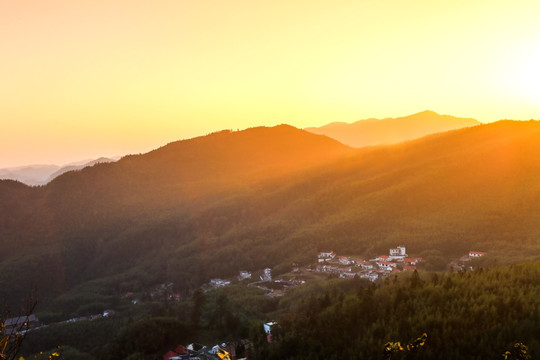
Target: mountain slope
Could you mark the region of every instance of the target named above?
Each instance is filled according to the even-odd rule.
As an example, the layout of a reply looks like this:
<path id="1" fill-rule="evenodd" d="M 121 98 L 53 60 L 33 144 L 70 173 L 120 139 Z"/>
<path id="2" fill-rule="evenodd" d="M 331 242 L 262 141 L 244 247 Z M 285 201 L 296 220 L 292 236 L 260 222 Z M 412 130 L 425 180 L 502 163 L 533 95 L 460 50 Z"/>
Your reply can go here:
<path id="1" fill-rule="evenodd" d="M 443 257 L 459 256 L 470 250 L 481 250 L 507 261 L 538 260 L 540 253 L 540 123 L 503 121 L 496 123 L 437 134 L 401 144 L 352 150 L 330 139 L 286 126 L 221 133 L 171 144 L 147 154 L 127 157 L 116 163 L 98 165 L 62 175 L 46 186 L 23 196 L 26 188 L 0 182 L 0 190 L 11 195 L 10 203 L 16 205 L 18 196 L 29 204 L 10 214 L 19 225 L 27 219 L 40 219 L 35 226 L 9 233 L 7 238 L 18 245 L 1 264 L 0 290 L 6 292 L 30 283 L 35 274 L 17 269 L 36 269 L 54 262 L 54 283 L 43 278 L 41 286 L 58 293 L 91 279 L 103 279 L 118 274 L 146 274 L 160 281 L 173 281 L 180 289 L 194 288 L 210 278 L 233 275 L 240 269 L 252 270 L 283 263 L 312 261 L 317 251 L 327 249 L 370 257 L 401 243 L 413 254 Z M 17 216 L 26 207 L 26 219 Z M 8 206 L 0 215 L 8 216 Z"/>
<path id="2" fill-rule="evenodd" d="M 71 164 L 64 166 L 60 168 L 56 171 L 49 175 L 45 182 L 42 184 L 45 184 L 51 181 L 55 178 L 67 172 L 72 171 L 79 170 L 83 168 L 95 165 L 99 163 L 107 163 L 116 161 L 117 159 L 101 157 L 100 158 L 93 160 L 88 161 L 84 161 L 80 163 Z"/>
<path id="3" fill-rule="evenodd" d="M 254 128 L 239 132 L 224 131 L 206 136 L 172 143 L 143 155 L 127 156 L 115 163 L 100 164 L 58 177 L 45 187 L 44 193 L 51 210 L 71 226 L 79 227 L 116 221 L 130 215 L 143 214 L 171 206 L 188 206 L 209 196 L 214 196 L 232 189 L 247 187 L 252 183 L 326 163 L 354 151 L 330 138 L 305 132 L 287 125 L 281 125 L 271 128 Z M 73 209 L 75 200 L 78 205 Z"/>
<path id="4" fill-rule="evenodd" d="M 0 169 L 0 179 L 18 181 L 31 186 L 37 186 L 44 185 L 51 181 L 58 176 L 69 171 L 79 170 L 85 167 L 92 166 L 98 163 L 104 163 L 116 161 L 115 159 L 101 157 L 101 158 L 94 160 L 88 160 L 77 163 L 74 163 L 63 166 L 53 165 L 35 165 L 15 167 Z"/>
<path id="5" fill-rule="evenodd" d="M 361 150 L 357 156 L 333 164 L 309 177 L 310 191 L 306 193 L 306 182 L 301 181 L 292 187 L 290 183 L 283 187 L 284 198 L 293 193 L 299 201 L 288 206 L 292 210 L 283 212 L 282 218 L 308 223 L 302 235 L 297 237 L 303 241 L 317 241 L 325 248 L 331 247 L 343 251 L 359 252 L 373 250 L 373 254 L 397 243 L 406 243 L 415 253 L 430 248 L 454 256 L 476 247 L 509 255 L 540 255 L 540 230 L 538 214 L 540 210 L 540 125 L 536 122 L 501 122 L 432 136 L 405 144 Z"/>
<path id="6" fill-rule="evenodd" d="M 314 133 L 328 136 L 350 146 L 356 147 L 360 147 L 384 144 L 392 144 L 410 140 L 434 133 L 447 131 L 481 124 L 476 120 L 468 118 L 460 118 L 447 115 L 440 115 L 432 111 L 425 111 L 408 116 L 396 118 L 374 119 L 361 120 L 350 124 L 346 123 L 333 123 L 320 127 L 307 128 L 304 130 Z"/>

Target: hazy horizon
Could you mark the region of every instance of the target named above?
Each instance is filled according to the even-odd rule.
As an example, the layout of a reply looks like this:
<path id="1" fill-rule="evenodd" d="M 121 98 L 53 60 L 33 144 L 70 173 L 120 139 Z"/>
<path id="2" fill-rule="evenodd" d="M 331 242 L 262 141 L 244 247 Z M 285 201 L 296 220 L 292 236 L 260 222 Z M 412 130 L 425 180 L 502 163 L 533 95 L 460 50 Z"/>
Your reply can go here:
<path id="1" fill-rule="evenodd" d="M 23 168 L 35 166 L 55 166 L 59 168 L 72 165 L 79 165 L 96 160 L 100 158 L 105 158 L 117 160 L 125 156 L 130 155 L 143 154 L 151 151 L 175 141 L 187 140 L 201 136 L 205 136 L 214 132 L 225 130 L 245 130 L 247 129 L 220 128 L 215 130 L 187 137 L 172 139 L 162 143 L 158 143 L 141 148 L 134 148 L 134 150 L 119 154 L 111 154 L 113 155 L 103 154 L 98 148 L 90 152 L 84 153 L 79 157 L 69 154 L 61 154 L 58 159 L 64 158 L 65 160 L 34 162 L 10 165 L 9 159 L 0 158 L 0 169 L 10 169 Z M 343 121 L 338 123 L 351 125 L 357 122 L 369 120 L 380 120 L 397 119 L 413 115 L 427 111 L 432 111 L 434 110 L 424 110 L 422 111 L 395 117 L 375 117 L 367 119 L 360 119 L 347 122 Z M 270 125 L 255 125 L 250 127 L 267 126 L 271 127 L 282 124 L 274 124 Z M 319 125 L 322 127 L 336 123 L 329 122 Z M 441 114 L 434 111 L 437 115 L 450 116 L 454 116 L 451 114 Z M 531 119 L 508 119 L 518 121 L 527 121 Z M 317 128 L 308 126 L 300 129 L 315 129 Z M 9 164 L 5 166 L 1 165 L 4 163 Z M 499 119 L 498 121 L 507 119 Z M 325 135 L 333 138 L 333 136 Z M 295 126 L 290 124 L 285 124 L 288 125 Z"/>
<path id="2" fill-rule="evenodd" d="M 171 142 L 191 139 L 196 137 L 208 135 L 213 132 L 225 130 L 246 130 L 244 129 L 221 128 L 205 133 L 197 134 L 193 136 L 169 140 L 169 141 L 162 143 L 158 143 L 141 148 L 126 152 L 122 154 L 107 155 L 102 153 L 100 149 L 96 149 L 92 152 L 82 153 L 80 158 L 70 154 L 61 154 L 58 159 L 64 158 L 66 160 L 48 161 L 36 162 L 3 166 L 2 164 L 8 159 L 0 159 L 0 169 L 12 169 L 36 166 L 52 166 L 61 167 L 73 165 L 80 165 L 100 158 L 119 159 L 124 156 L 129 155 L 145 153 L 166 145 Z M 352 124 L 360 121 L 371 120 L 375 119 L 380 120 L 396 119 L 433 110 L 424 110 L 413 114 L 406 114 L 393 118 L 383 116 L 376 118 L 364 119 L 360 119 L 348 122 L 340 122 L 344 124 Z M 267 125 L 255 125 L 250 127 L 265 126 Z M 454 116 L 451 114 L 439 114 L 435 111 L 439 115 L 447 115 Z M 323 126 L 328 125 L 333 123 L 328 123 L 320 125 Z M 313 127 L 306 127 L 303 129 L 308 129 Z M 269 126 L 276 126 L 277 124 Z M 287 124 L 293 126 L 295 125 Z"/>
<path id="3" fill-rule="evenodd" d="M 0 4 L 3 19 L 0 26 L 6 56 L 0 58 L 2 81 L 0 85 L 2 130 L 0 137 L 0 168 L 30 164 L 63 164 L 83 159 L 145 152 L 172 141 L 186 139 L 220 130 L 287 124 L 300 128 L 321 126 L 333 122 L 354 122 L 362 119 L 404 116 L 428 109 L 444 114 L 490 122 L 505 118 L 522 120 L 540 117 L 540 52 L 536 46 L 540 33 L 537 23 L 538 3 L 531 0 L 509 3 L 501 1 L 447 2 L 421 0 L 405 3 L 395 0 L 384 2 L 343 1 L 338 4 L 322 1 L 307 1 L 259 3 L 239 0 L 224 3 L 162 0 L 150 3 L 135 3 L 122 0 L 81 2 L 31 0 L 26 2 L 4 2 Z"/>

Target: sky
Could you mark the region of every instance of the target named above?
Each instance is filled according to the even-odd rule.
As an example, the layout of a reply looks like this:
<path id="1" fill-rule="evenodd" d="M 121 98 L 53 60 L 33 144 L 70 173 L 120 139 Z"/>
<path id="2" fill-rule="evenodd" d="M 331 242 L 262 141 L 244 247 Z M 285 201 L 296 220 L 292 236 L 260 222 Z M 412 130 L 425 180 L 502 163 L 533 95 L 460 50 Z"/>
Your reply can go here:
<path id="1" fill-rule="evenodd" d="M 352 122 L 363 119 L 404 116 L 426 110 L 488 122 L 505 119 L 540 119 L 540 2 L 533 0 L 516 1 L 482 0 L 344 0 L 340 1 L 294 0 L 255 1 L 251 0 L 63 0 L 0 1 L 0 168 L 33 164 L 62 164 L 96 157 L 143 153 L 176 140 L 186 139 L 224 129 L 240 129 L 286 123 L 301 128 L 323 125 L 335 121 Z"/>

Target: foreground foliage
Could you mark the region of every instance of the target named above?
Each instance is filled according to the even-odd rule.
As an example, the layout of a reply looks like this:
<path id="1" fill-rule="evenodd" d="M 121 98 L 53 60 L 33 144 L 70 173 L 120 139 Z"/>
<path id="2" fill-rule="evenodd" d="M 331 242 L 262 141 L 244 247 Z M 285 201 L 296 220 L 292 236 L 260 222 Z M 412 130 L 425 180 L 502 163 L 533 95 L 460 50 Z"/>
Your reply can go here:
<path id="1" fill-rule="evenodd" d="M 429 333 L 429 339 L 420 351 L 413 353 L 416 359 L 486 359 L 502 353 L 518 340 L 529 345 L 531 354 L 540 354 L 540 343 L 534 334 L 540 333 L 540 288 L 538 282 L 540 275 L 540 263 L 535 263 L 452 274 L 419 276 L 413 273 L 389 280 L 382 286 L 367 285 L 359 281 L 351 281 L 348 288 L 330 283 L 320 286 L 308 297 L 298 296 L 282 300 L 288 303 L 288 311 L 281 316 L 278 340 L 270 345 L 259 342 L 257 359 L 365 359 L 383 355 L 383 344 L 388 345 L 389 353 L 407 357 L 413 356 L 411 352 L 399 353 L 403 347 L 392 339 L 403 339 L 410 342 L 423 332 Z"/>

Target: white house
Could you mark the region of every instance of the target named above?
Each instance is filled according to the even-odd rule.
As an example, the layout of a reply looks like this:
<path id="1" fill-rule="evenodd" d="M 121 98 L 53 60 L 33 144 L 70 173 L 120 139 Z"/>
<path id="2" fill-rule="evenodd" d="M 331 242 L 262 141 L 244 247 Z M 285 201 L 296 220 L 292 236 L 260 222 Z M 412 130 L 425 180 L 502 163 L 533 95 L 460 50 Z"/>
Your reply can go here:
<path id="1" fill-rule="evenodd" d="M 365 270 L 370 270 L 374 268 L 374 267 L 371 263 L 364 261 L 363 260 L 360 264 L 361 268 Z"/>
<path id="2" fill-rule="evenodd" d="M 389 250 L 389 254 L 391 259 L 402 259 L 406 257 L 407 257 L 406 248 L 403 246 L 397 246 L 397 248 L 391 249 Z"/>
<path id="3" fill-rule="evenodd" d="M 339 269 L 337 267 L 329 265 L 324 265 L 321 267 L 320 265 L 317 269 L 317 271 L 322 272 L 335 272 Z"/>
<path id="4" fill-rule="evenodd" d="M 267 281 L 271 281 L 272 279 L 271 272 L 271 268 L 265 268 L 264 271 L 264 280 Z"/>
<path id="5" fill-rule="evenodd" d="M 476 251 L 469 251 L 469 257 L 472 258 L 482 257 L 482 256 L 486 255 L 486 252 Z"/>
<path id="6" fill-rule="evenodd" d="M 221 287 L 226 286 L 231 284 L 231 282 L 227 280 L 219 279 L 211 279 L 210 284 L 215 287 Z"/>
<path id="7" fill-rule="evenodd" d="M 252 275 L 251 274 L 250 272 L 246 271 L 240 271 L 239 280 L 250 279 Z"/>
<path id="8" fill-rule="evenodd" d="M 264 323 L 263 327 L 266 334 L 271 334 L 272 330 L 272 328 L 278 324 L 274 321 L 272 321 L 270 322 Z"/>
<path id="9" fill-rule="evenodd" d="M 349 265 L 353 263 L 353 261 L 348 257 L 342 256 L 341 255 L 338 259 L 341 264 L 344 265 Z"/>
<path id="10" fill-rule="evenodd" d="M 385 261 L 378 261 L 377 264 L 379 267 L 381 269 L 389 271 L 394 270 L 392 269 L 396 268 L 396 263 Z"/>
<path id="11" fill-rule="evenodd" d="M 330 252 L 320 252 L 318 255 L 318 262 L 322 262 L 331 260 L 335 258 L 336 254 L 336 253 L 332 251 Z"/>

